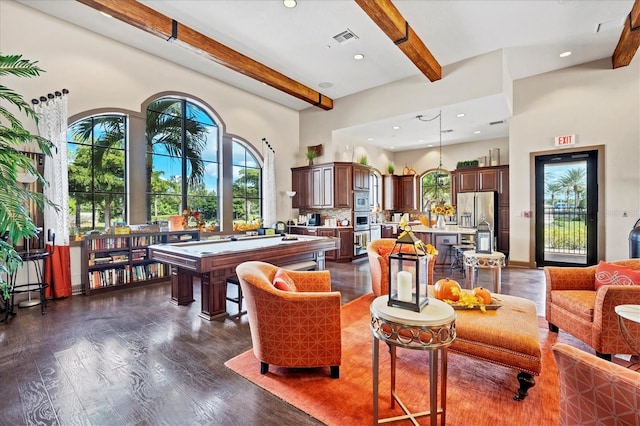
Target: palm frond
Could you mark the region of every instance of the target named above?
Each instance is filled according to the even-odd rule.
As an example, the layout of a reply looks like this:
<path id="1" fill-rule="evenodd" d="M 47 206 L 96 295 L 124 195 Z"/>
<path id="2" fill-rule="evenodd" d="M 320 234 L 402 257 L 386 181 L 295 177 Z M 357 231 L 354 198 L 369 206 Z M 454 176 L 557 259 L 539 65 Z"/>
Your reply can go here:
<path id="1" fill-rule="evenodd" d="M 38 61 L 30 61 L 22 58 L 22 55 L 0 55 L 0 76 L 5 75 L 14 75 L 20 77 L 30 77 L 39 76 L 41 72 L 46 72 L 37 66 Z"/>

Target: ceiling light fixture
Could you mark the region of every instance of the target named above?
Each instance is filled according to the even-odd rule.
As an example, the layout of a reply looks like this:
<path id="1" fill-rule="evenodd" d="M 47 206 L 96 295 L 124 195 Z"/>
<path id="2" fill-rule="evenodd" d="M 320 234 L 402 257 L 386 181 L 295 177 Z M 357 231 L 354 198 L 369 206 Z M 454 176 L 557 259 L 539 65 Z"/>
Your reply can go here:
<path id="1" fill-rule="evenodd" d="M 100 14 L 108 18 L 112 18 L 112 15 L 109 14 L 104 12 L 100 12 Z"/>
<path id="2" fill-rule="evenodd" d="M 569 56 L 573 53 L 570 51 L 566 51 L 561 53 L 560 52 L 559 57 L 564 58 Z"/>
<path id="3" fill-rule="evenodd" d="M 395 130 L 399 130 L 400 128 L 400 126 L 393 126 L 392 129 Z"/>
<path id="4" fill-rule="evenodd" d="M 295 0 L 284 0 L 283 3 L 283 5 L 287 8 L 292 8 L 296 7 L 297 3 L 297 1 Z"/>
<path id="5" fill-rule="evenodd" d="M 364 59 L 364 55 L 360 53 L 356 54 L 354 54 L 353 58 L 356 60 L 360 60 Z"/>
<path id="6" fill-rule="evenodd" d="M 436 118 L 439 119 L 439 164 L 435 172 L 435 186 L 433 195 L 433 199 L 428 203 L 444 204 L 445 200 L 442 198 L 445 196 L 443 187 L 444 181 L 442 178 L 448 175 L 448 171 L 443 167 L 442 160 L 442 114 L 441 109 L 437 115 L 430 119 L 424 119 L 422 115 L 415 116 L 418 120 L 428 122 L 435 120 Z"/>
<path id="7" fill-rule="evenodd" d="M 482 132 L 480 130 L 476 130 L 475 132 L 474 130 L 474 134 L 479 134 Z"/>
<path id="8" fill-rule="evenodd" d="M 458 116 L 456 117 L 461 118 L 463 117 L 467 114 L 463 113 L 460 113 L 456 115 Z"/>

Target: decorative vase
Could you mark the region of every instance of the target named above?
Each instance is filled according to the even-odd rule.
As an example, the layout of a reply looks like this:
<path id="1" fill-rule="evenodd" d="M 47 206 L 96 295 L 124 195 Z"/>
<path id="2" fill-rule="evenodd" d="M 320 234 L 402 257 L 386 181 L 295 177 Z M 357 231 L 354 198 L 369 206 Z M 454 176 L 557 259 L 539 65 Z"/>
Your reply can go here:
<path id="1" fill-rule="evenodd" d="M 438 215 L 436 224 L 436 228 L 445 228 L 446 224 L 445 219 L 443 215 Z"/>

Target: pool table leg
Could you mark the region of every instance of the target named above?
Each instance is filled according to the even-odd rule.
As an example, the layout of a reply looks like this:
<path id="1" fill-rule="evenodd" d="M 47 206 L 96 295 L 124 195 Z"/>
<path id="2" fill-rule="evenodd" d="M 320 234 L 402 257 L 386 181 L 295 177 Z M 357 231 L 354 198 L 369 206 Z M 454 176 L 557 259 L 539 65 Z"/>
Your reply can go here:
<path id="1" fill-rule="evenodd" d="M 176 266 L 171 266 L 171 303 L 178 305 L 187 305 L 194 301 L 193 294 L 193 278 L 191 273 L 182 271 Z"/>

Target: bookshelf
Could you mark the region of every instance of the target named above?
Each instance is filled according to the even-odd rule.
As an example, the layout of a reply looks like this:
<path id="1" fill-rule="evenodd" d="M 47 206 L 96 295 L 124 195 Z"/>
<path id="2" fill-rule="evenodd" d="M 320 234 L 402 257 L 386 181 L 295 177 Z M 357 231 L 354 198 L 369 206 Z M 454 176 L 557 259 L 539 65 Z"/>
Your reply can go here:
<path id="1" fill-rule="evenodd" d="M 82 246 L 82 285 L 83 293 L 88 296 L 124 288 L 129 288 L 169 280 L 171 271 L 169 265 L 150 260 L 148 246 L 154 244 L 199 240 L 199 230 L 185 230 L 181 231 L 99 235 L 90 235 L 86 236 Z"/>

